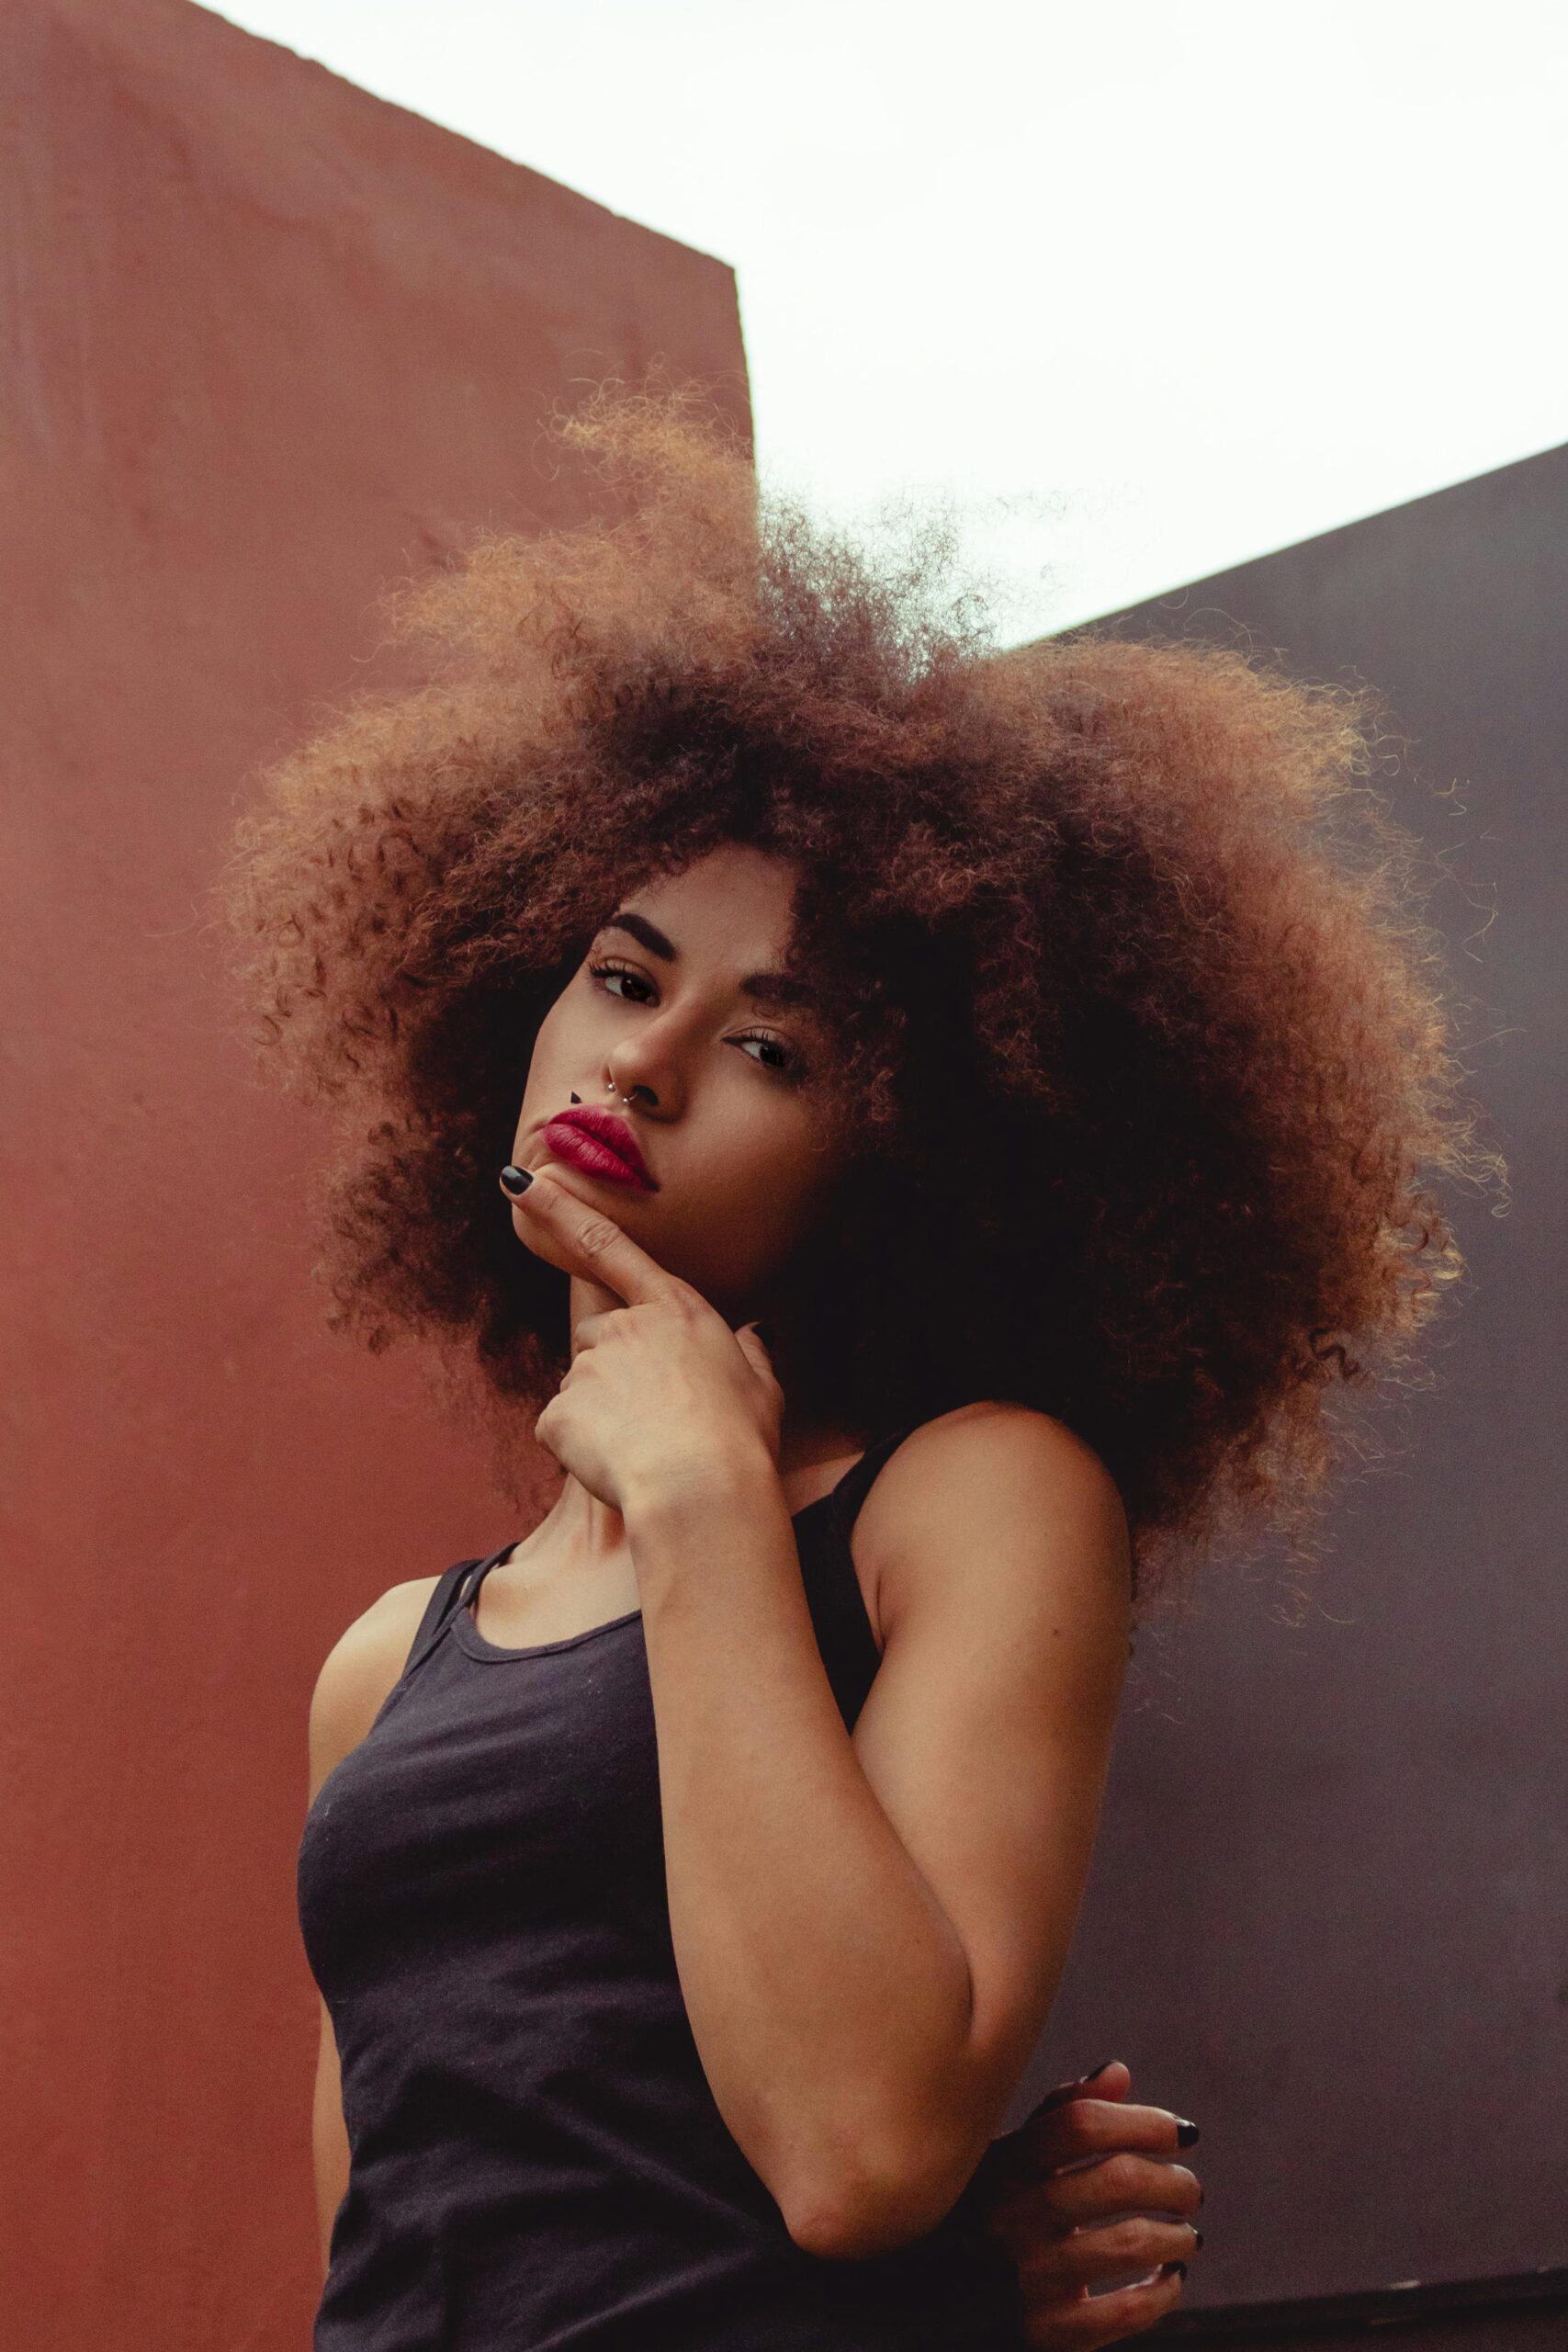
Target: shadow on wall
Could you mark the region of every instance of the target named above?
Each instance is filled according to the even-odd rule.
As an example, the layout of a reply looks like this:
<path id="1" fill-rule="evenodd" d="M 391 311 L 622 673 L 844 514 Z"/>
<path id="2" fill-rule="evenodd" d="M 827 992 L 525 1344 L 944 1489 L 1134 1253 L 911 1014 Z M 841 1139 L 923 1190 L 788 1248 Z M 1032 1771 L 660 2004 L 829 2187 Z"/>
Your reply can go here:
<path id="1" fill-rule="evenodd" d="M 1471 1091 L 1515 1178 L 1508 1215 L 1450 1204 L 1471 1272 L 1434 1360 L 1438 1383 L 1387 1421 L 1393 1456 L 1346 1491 L 1303 1623 L 1284 1623 L 1277 1563 L 1246 1577 L 1214 1566 L 1191 1621 L 1142 1633 L 1093 1877 L 1066 1982 L 1021 2103 L 1085 2051 L 1111 2050 L 1133 2066 L 1135 2094 L 1196 2117 L 1203 2129 L 1206 2245 L 1192 2305 L 1344 2295 L 1403 2281 L 1524 2276 L 1568 2258 L 1563 2204 L 1568 1894 L 1562 1792 L 1568 1601 L 1561 1558 L 1568 1494 L 1562 1442 L 1564 974 L 1568 693 L 1559 617 L 1568 605 L 1568 449 L 1561 449 L 1361 522 L 1117 616 L 1118 628 L 1276 648 L 1295 673 L 1380 688 L 1409 742 L 1373 781 L 1449 868 L 1428 916 L 1444 929 L 1455 983 L 1473 1002 Z M 1519 2312 L 1462 2336 L 1465 2344 L 1535 2344 L 1554 2322 Z"/>

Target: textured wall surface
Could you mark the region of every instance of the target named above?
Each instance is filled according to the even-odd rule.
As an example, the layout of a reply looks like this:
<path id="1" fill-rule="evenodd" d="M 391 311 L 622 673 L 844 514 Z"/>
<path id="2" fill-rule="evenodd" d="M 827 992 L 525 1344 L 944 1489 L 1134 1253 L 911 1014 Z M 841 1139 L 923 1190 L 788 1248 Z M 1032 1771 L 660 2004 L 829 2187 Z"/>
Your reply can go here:
<path id="1" fill-rule="evenodd" d="M 251 768 L 308 724 L 315 699 L 374 674 L 374 593 L 482 524 L 525 528 L 571 518 L 574 492 L 539 459 L 540 416 L 585 381 L 663 359 L 747 399 L 732 273 L 175 0 L 13 0 L 7 11 L 6 270 L 0 291 L 5 959 L 6 1371 L 6 1703 L 4 1715 L 5 2302 L 28 2352 L 283 2352 L 304 2344 L 318 2283 L 307 2130 L 316 2009 L 292 1920 L 307 1695 L 324 1649 L 377 1590 L 503 1540 L 511 1520 L 398 1358 L 372 1364 L 321 1335 L 301 1208 L 315 1129 L 249 1080 L 201 907 Z M 1194 2301 L 1326 2292 L 1562 2262 L 1567 1951 L 1562 1803 L 1562 895 L 1568 453 L 1557 452 L 1243 568 L 1134 616 L 1168 632 L 1247 626 L 1305 673 L 1375 680 L 1415 741 L 1391 782 L 1405 820 L 1452 853 L 1459 882 L 1438 905 L 1461 980 L 1495 1010 L 1472 1064 L 1515 1176 L 1508 1218 L 1456 1204 L 1475 1276 L 1431 1395 L 1410 1403 L 1405 1457 L 1348 1496 L 1307 1622 L 1282 1624 L 1268 1566 L 1246 1583 L 1214 1571 L 1193 1624 L 1145 1637 L 1083 1933 L 1036 2076 L 1124 2054 L 1143 2092 L 1198 2116 L 1209 2199 Z"/>
<path id="2" fill-rule="evenodd" d="M 574 492 L 540 458 L 540 419 L 592 379 L 667 366 L 707 379 L 743 420 L 747 387 L 732 272 L 175 0 L 10 0 L 6 26 L 0 583 L 6 958 L 6 1679 L 3 1839 L 6 2335 L 31 2352 L 299 2352 L 320 2285 L 308 2143 L 317 2010 L 292 1917 L 309 1690 L 324 1650 L 379 1589 L 504 1540 L 513 1521 L 398 1357 L 373 1363 L 322 1334 L 300 1203 L 315 1128 L 251 1080 L 202 907 L 250 770 L 308 723 L 315 700 L 374 675 L 374 594 L 480 524 L 523 528 L 572 518 Z"/>
<path id="3" fill-rule="evenodd" d="M 1568 1837 L 1563 1727 L 1568 1722 L 1568 1452 L 1562 1442 L 1568 1076 L 1568 448 L 1525 461 L 1221 575 L 1122 616 L 1126 632 L 1249 640 L 1306 676 L 1381 688 L 1408 746 L 1389 740 L 1376 782 L 1449 869 L 1427 910 L 1445 933 L 1453 985 L 1469 996 L 1470 1091 L 1486 1114 L 1480 1135 L 1509 1158 L 1512 1204 L 1450 1196 L 1472 1272 L 1431 1360 L 1437 1385 L 1380 1424 L 1394 1454 L 1344 1492 L 1302 1624 L 1287 1624 L 1277 1563 L 1209 1573 L 1193 1621 L 1142 1635 L 1091 1888 L 1041 2070 L 1125 2056 L 1139 2090 L 1197 2119 L 1208 2197 L 1191 2302 L 1280 2298 L 1519 2272 L 1568 2262 Z"/>

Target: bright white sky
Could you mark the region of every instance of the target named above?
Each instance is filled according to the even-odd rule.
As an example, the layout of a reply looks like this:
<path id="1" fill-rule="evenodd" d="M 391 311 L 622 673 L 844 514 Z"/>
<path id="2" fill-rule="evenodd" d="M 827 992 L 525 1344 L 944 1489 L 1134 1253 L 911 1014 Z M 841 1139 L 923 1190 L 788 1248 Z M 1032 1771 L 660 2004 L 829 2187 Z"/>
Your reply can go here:
<path id="1" fill-rule="evenodd" d="M 1568 5 L 1543 0 L 226 0 L 218 13 L 737 268 L 761 469 L 838 518 L 863 518 L 887 498 L 944 492 L 964 503 L 973 555 L 1005 571 L 1004 636 L 1014 640 L 1088 617 L 1568 440 Z"/>

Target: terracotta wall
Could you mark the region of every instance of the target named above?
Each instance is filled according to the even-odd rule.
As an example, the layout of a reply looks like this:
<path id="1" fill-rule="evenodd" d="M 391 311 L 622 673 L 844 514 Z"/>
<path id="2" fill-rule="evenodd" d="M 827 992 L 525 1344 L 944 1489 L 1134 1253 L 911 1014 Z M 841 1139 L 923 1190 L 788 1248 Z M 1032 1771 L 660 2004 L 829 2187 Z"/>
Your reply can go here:
<path id="1" fill-rule="evenodd" d="M 4 756 L 6 1310 L 4 1969 L 6 2333 L 31 2352 L 299 2352 L 320 2285 L 307 2129 L 317 2012 L 292 1914 L 309 1690 L 325 1648 L 378 1590 L 503 1540 L 511 1518 L 399 1359 L 374 1364 L 322 1335 L 300 1211 L 310 1125 L 251 1081 L 202 906 L 249 771 L 307 723 L 314 698 L 367 676 L 376 591 L 483 522 L 515 528 L 570 518 L 570 487 L 539 468 L 539 420 L 592 378 L 638 375 L 651 359 L 709 380 L 744 418 L 746 379 L 732 271 L 357 90 L 179 0 L 10 0 L 6 17 L 1 624 Z"/>
<path id="2" fill-rule="evenodd" d="M 311 1125 L 249 1080 L 202 902 L 252 767 L 308 724 L 314 699 L 374 673 L 374 594 L 481 523 L 525 528 L 571 517 L 570 486 L 539 467 L 539 419 L 588 380 L 665 363 L 709 378 L 743 417 L 746 380 L 732 273 L 175 0 L 13 0 L 7 11 L 0 618 L 6 1005 L 3 1521 L 6 1543 L 0 2009 L 6 2025 L 0 2297 L 28 2352 L 295 2352 L 319 2289 L 307 2131 L 316 2011 L 292 1913 L 310 1682 L 331 1640 L 378 1589 L 503 1539 L 509 1516 L 400 1359 L 372 1363 L 322 1336 L 301 1215 Z M 1412 1402 L 1407 1462 L 1346 1499 L 1337 1557 L 1304 1627 L 1280 1623 L 1270 1582 L 1213 1582 L 1195 1626 L 1145 1639 L 1081 1940 L 1034 2079 L 1123 2053 L 1146 2092 L 1199 2116 L 1210 2197 L 1194 2301 L 1304 2295 L 1561 2262 L 1563 1971 L 1560 1783 L 1563 1618 L 1561 1391 L 1563 691 L 1557 624 L 1568 585 L 1568 453 L 1559 452 L 1272 557 L 1145 611 L 1160 628 L 1248 627 L 1314 674 L 1360 673 L 1388 687 L 1427 779 L 1462 781 L 1461 809 L 1434 808 L 1408 763 L 1393 775 L 1404 814 L 1496 898 L 1441 903 L 1461 976 L 1496 1012 L 1477 1078 L 1517 1170 L 1511 1217 L 1469 1216 L 1476 1283 L 1432 1396 Z"/>

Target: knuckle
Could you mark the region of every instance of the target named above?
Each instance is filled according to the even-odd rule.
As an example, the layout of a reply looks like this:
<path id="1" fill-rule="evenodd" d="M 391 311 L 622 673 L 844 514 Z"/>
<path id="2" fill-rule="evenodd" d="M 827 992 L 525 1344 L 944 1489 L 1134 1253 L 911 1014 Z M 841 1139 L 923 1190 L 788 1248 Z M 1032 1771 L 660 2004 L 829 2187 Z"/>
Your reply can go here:
<path id="1" fill-rule="evenodd" d="M 1142 2217 L 1134 2217 L 1109 2225 L 1103 2234 L 1102 2244 L 1107 2256 L 1131 2263 L 1159 2257 L 1162 2247 L 1162 2225 Z"/>
<path id="2" fill-rule="evenodd" d="M 619 1230 L 611 1221 L 599 1215 L 593 1214 L 577 1220 L 574 1225 L 572 1238 L 584 1254 L 592 1258 L 603 1257 L 619 1238 Z"/>
<path id="3" fill-rule="evenodd" d="M 1128 2202 L 1134 2199 L 1144 2186 L 1144 2168 L 1136 2157 L 1125 2152 L 1121 2152 L 1107 2158 L 1090 2177 L 1108 2201 Z"/>

